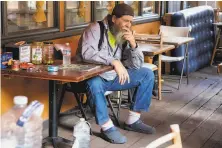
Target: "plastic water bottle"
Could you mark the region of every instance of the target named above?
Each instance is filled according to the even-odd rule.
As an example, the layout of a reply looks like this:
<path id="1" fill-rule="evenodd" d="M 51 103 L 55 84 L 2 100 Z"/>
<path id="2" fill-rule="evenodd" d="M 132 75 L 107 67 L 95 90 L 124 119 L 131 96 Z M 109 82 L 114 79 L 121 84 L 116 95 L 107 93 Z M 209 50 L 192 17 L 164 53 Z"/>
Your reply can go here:
<path id="1" fill-rule="evenodd" d="M 89 148 L 90 146 L 90 125 L 87 121 L 86 122 L 84 118 L 80 118 L 80 120 L 74 127 L 73 135 L 75 138 L 74 144 L 73 144 L 72 148 Z"/>
<path id="2" fill-rule="evenodd" d="M 18 128 L 17 129 L 16 135 L 18 142 L 16 148 L 41 148 L 42 146 L 42 137 L 43 121 L 41 117 L 41 115 L 43 111 L 44 106 L 40 103 L 37 101 L 33 101 L 24 111 L 17 121 L 16 124 Z"/>
<path id="3" fill-rule="evenodd" d="M 66 43 L 66 47 L 62 50 L 63 56 L 63 65 L 70 65 L 71 63 L 71 50 L 69 44 L 70 43 Z"/>
<path id="4" fill-rule="evenodd" d="M 24 96 L 15 96 L 13 102 L 14 100 L 14 107 L 6 113 L 2 115 L 1 120 L 1 147 L 4 148 L 41 148 L 42 144 L 42 121 L 41 117 L 40 117 L 43 111 L 44 106 L 37 101 L 33 101 L 27 108 L 28 98 Z"/>
<path id="5" fill-rule="evenodd" d="M 10 110 L 4 114 L 2 115 L 1 120 L 1 147 L 4 148 L 15 148 L 18 142 L 17 137 L 17 133 L 16 133 L 18 126 L 17 128 L 16 122 L 21 115 L 23 111 L 24 111 L 26 107 L 28 102 L 28 98 L 24 96 L 15 96 L 13 100 L 14 102 L 14 107 Z"/>

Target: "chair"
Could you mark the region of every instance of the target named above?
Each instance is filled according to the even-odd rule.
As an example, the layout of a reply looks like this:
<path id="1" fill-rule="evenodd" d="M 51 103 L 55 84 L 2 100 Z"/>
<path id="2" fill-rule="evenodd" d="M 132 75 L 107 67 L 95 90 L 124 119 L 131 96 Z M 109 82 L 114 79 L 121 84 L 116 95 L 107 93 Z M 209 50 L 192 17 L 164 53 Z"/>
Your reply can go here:
<path id="1" fill-rule="evenodd" d="M 164 26 L 160 26 L 160 33 L 164 35 L 162 36 L 173 37 L 188 37 L 190 30 L 190 28 L 188 27 L 180 27 Z M 185 62 L 185 61 L 188 61 L 188 47 L 187 45 L 185 51 L 184 56 L 178 57 L 174 57 L 163 55 L 161 57 L 161 61 L 164 62 L 170 63 L 171 62 L 178 62 L 183 60 L 183 64 L 181 73 L 179 81 L 178 87 L 177 89 L 179 90 L 181 83 L 183 75 L 184 68 Z M 188 69 L 188 62 L 186 62 L 186 66 Z M 188 83 L 188 79 L 189 79 L 187 74 L 187 85 Z M 186 57 L 186 60 L 185 59 Z"/>
<path id="2" fill-rule="evenodd" d="M 86 112 L 88 104 L 88 102 L 84 103 L 83 102 L 84 98 L 84 94 L 86 93 L 85 87 L 86 88 L 84 83 L 80 83 L 78 84 L 76 83 L 77 88 L 76 91 L 73 90 L 71 85 L 70 83 L 66 83 L 62 85 L 61 95 L 57 105 L 58 111 L 57 113 L 58 115 L 59 116 L 61 109 L 62 104 L 64 99 L 65 91 L 73 93 L 76 99 L 78 105 L 78 109 L 79 109 L 81 113 L 83 118 L 85 118 L 85 120 L 89 120 L 86 116 L 85 110 Z M 117 116 L 114 110 L 113 105 L 110 99 L 109 95 L 114 92 L 110 91 L 106 91 L 104 95 L 105 95 L 108 103 L 108 107 L 109 107 L 111 111 L 115 121 L 116 121 L 117 126 L 120 126 L 120 124 Z"/>
<path id="3" fill-rule="evenodd" d="M 165 143 L 172 140 L 173 141 L 173 145 L 168 146 L 167 148 L 182 148 L 182 144 L 181 139 L 179 125 L 177 124 L 172 125 L 170 127 L 172 132 L 159 138 L 152 142 L 148 145 L 147 144 L 146 148 L 158 148 L 156 147 L 160 146 Z"/>

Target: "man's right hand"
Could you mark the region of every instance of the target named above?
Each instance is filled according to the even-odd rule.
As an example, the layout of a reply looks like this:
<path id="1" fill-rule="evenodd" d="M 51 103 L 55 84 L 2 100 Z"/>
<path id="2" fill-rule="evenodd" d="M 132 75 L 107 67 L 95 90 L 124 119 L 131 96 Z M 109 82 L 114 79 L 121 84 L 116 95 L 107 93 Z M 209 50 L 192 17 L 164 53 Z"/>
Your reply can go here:
<path id="1" fill-rule="evenodd" d="M 115 70 L 118 75 L 119 79 L 119 82 L 122 86 L 127 80 L 129 84 L 130 80 L 128 73 L 126 69 L 122 64 L 121 61 L 117 60 L 113 60 L 111 64 L 113 65 Z"/>

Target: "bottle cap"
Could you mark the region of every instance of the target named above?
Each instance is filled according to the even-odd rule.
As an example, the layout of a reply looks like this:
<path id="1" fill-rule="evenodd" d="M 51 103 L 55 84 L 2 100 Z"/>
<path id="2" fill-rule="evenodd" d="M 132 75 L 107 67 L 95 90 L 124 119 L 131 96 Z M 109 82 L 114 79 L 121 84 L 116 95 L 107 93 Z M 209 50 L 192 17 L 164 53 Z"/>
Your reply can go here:
<path id="1" fill-rule="evenodd" d="M 85 121 L 85 119 L 84 118 L 80 118 L 80 121 Z"/>
<path id="2" fill-rule="evenodd" d="M 14 104 L 19 105 L 26 105 L 28 102 L 28 98 L 25 96 L 15 96 L 13 100 Z"/>

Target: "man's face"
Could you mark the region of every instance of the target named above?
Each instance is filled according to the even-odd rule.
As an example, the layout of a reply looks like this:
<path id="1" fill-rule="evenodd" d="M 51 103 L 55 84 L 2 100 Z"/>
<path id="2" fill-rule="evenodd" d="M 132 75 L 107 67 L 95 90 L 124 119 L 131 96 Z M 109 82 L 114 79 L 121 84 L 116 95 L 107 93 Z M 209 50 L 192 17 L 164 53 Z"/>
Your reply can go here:
<path id="1" fill-rule="evenodd" d="M 133 17 L 129 15 L 125 15 L 123 16 L 119 18 L 118 18 L 114 16 L 112 18 L 113 24 L 114 22 L 114 27 L 117 32 L 122 31 L 124 31 L 124 28 L 126 28 L 130 29 L 132 25 L 132 23 Z"/>
<path id="2" fill-rule="evenodd" d="M 118 18 L 114 16 L 112 18 L 112 22 L 114 23 L 113 28 L 113 30 L 112 28 L 114 34 L 116 38 L 117 44 L 122 44 L 126 41 L 122 38 L 123 36 L 123 32 L 127 31 L 125 30 L 126 28 L 129 29 L 131 28 L 132 24 L 133 17 L 128 15 L 125 15 L 123 16 L 119 18 Z"/>

